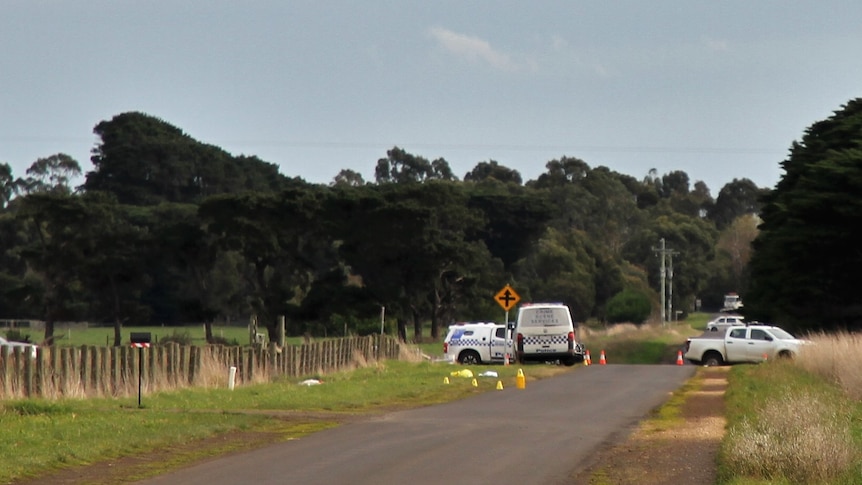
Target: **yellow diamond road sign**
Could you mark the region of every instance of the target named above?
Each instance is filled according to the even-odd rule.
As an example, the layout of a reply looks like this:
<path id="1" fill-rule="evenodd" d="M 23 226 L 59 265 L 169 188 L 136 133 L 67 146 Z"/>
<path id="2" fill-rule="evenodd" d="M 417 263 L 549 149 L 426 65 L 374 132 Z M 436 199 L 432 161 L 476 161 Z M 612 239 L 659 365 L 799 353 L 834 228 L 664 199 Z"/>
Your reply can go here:
<path id="1" fill-rule="evenodd" d="M 506 311 L 508 311 L 516 305 L 520 301 L 520 297 L 511 286 L 507 285 L 495 295 L 495 301 Z"/>

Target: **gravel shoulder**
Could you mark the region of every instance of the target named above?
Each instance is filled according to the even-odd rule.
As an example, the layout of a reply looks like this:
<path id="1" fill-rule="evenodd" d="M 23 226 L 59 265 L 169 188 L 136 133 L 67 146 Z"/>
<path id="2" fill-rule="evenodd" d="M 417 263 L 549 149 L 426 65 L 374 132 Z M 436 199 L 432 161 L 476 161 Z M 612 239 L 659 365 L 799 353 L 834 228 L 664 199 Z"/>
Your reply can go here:
<path id="1" fill-rule="evenodd" d="M 687 394 L 682 406 L 679 424 L 669 428 L 663 428 L 659 420 L 648 419 L 641 422 L 623 443 L 616 444 L 599 453 L 588 468 L 572 478 L 571 483 L 581 485 L 657 485 L 691 483 L 706 484 L 715 483 L 717 479 L 717 453 L 726 428 L 724 394 L 727 387 L 728 367 L 700 368 L 698 374 L 699 385 Z"/>

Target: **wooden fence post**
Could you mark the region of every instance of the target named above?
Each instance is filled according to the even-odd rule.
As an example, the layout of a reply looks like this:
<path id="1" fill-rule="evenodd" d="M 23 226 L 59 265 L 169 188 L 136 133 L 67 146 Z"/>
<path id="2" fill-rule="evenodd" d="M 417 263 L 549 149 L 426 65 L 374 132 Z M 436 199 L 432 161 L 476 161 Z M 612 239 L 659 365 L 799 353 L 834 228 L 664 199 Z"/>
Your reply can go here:
<path id="1" fill-rule="evenodd" d="M 0 397 L 7 397 L 11 395 L 11 382 L 10 382 L 13 372 L 10 368 L 10 364 L 8 356 L 4 352 L 0 352 Z"/>

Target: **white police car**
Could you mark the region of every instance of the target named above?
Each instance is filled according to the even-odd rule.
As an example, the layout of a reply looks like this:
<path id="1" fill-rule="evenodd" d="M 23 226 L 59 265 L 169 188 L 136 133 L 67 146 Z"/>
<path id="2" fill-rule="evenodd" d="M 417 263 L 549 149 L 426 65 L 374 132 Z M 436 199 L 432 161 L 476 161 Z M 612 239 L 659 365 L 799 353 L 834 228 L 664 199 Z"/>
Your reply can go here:
<path id="1" fill-rule="evenodd" d="M 505 361 L 507 350 L 512 359 L 511 348 L 512 340 L 510 331 L 507 339 L 507 330 L 505 325 L 488 322 L 474 322 L 470 323 L 459 323 L 450 326 L 443 344 L 443 350 L 447 360 L 464 364 L 501 363 Z"/>

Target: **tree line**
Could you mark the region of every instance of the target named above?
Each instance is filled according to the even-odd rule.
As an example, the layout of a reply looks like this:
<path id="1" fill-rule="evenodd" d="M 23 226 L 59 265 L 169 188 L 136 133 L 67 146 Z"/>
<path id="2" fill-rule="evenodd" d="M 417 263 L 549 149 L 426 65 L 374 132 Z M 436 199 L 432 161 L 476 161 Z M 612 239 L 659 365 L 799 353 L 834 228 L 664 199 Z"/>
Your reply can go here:
<path id="1" fill-rule="evenodd" d="M 369 333 L 378 328 L 381 309 L 396 321 L 400 338 L 422 340 L 423 323 L 431 322 L 431 338 L 438 338 L 440 327 L 457 320 L 502 320 L 502 312 L 491 297 L 506 283 L 516 288 L 524 301 L 559 301 L 569 304 L 577 320 L 642 321 L 657 309 L 660 278 L 655 246 L 661 238 L 674 250 L 673 308 L 688 312 L 698 304 L 717 309 L 725 292 L 747 290 L 752 246 L 763 202 L 774 203 L 775 193 L 744 178 L 733 179 L 713 198 L 704 182 L 692 183 L 683 171 L 633 177 L 568 156 L 546 162 L 546 171 L 534 180 L 523 181 L 519 173 L 492 160 L 480 162 L 459 180 L 444 159 L 429 160 L 395 146 L 376 162 L 374 182 L 351 170 L 341 170 L 327 186 L 280 174 L 276 165 L 251 156 L 234 156 L 217 147 L 198 142 L 180 129 L 145 113 L 129 112 L 99 123 L 94 130 L 99 140 L 92 152 L 93 171 L 84 174 L 72 158 L 61 153 L 35 162 L 23 177 L 14 177 L 8 165 L 0 163 L 0 316 L 45 320 L 45 343 L 51 342 L 55 322 L 81 320 L 113 324 L 117 346 L 123 325 L 241 320 L 253 314 L 274 334 L 277 316 L 284 315 L 291 334 Z M 73 188 L 69 183 L 83 175 L 84 184 Z"/>

